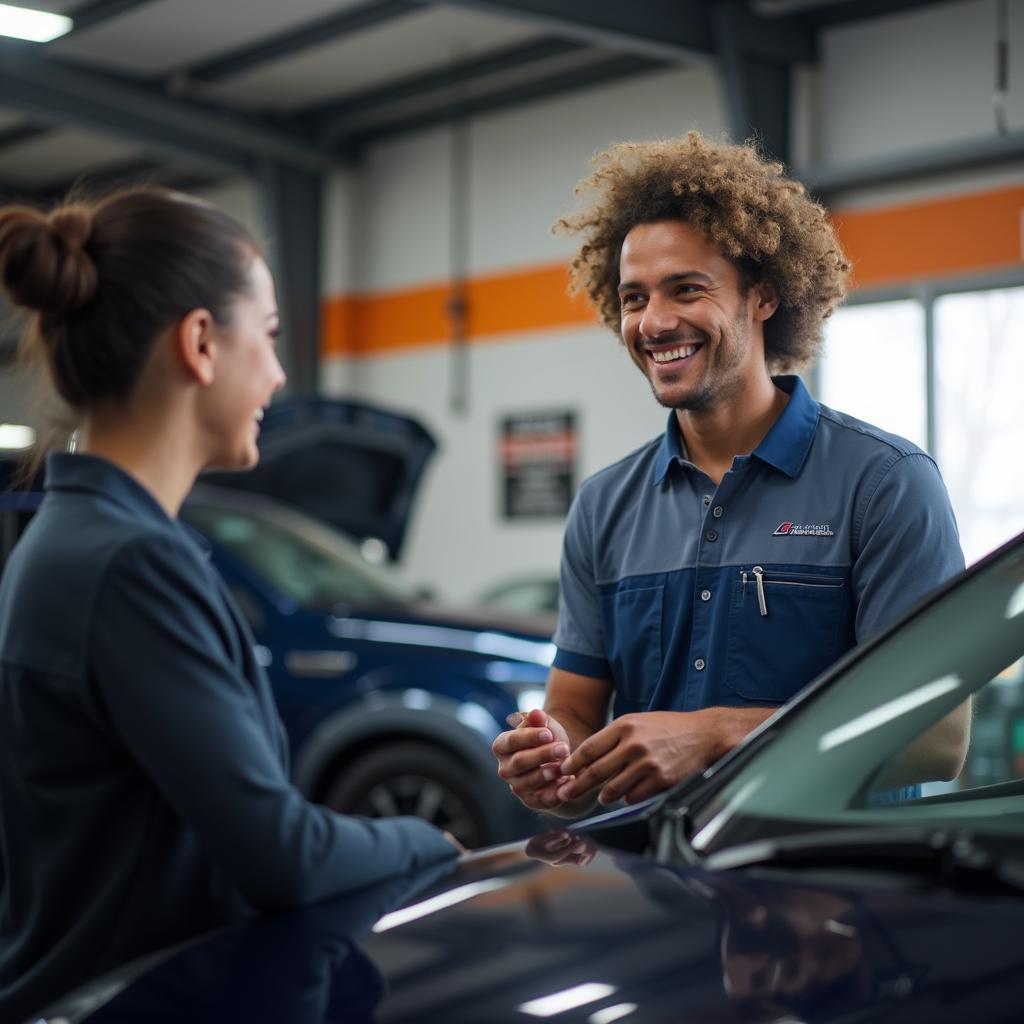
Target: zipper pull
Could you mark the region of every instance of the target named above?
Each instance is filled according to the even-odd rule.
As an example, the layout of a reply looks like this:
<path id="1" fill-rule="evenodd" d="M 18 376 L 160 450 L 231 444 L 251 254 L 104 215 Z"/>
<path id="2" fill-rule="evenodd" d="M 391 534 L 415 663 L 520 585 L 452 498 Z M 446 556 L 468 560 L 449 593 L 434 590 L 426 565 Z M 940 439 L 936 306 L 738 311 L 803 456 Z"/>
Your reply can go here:
<path id="1" fill-rule="evenodd" d="M 755 578 L 759 608 L 761 616 L 767 616 L 767 610 L 763 579 L 764 571 L 761 566 L 754 566 L 752 570 Z"/>

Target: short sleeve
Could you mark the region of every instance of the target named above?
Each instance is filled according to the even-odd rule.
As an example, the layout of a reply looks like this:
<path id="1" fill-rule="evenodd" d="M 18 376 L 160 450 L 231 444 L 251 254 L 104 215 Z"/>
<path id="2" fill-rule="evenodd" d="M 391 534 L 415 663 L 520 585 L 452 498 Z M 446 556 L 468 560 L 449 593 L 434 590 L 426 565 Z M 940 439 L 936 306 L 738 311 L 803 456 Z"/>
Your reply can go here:
<path id="1" fill-rule="evenodd" d="M 852 581 L 856 604 L 855 625 L 856 638 L 859 643 L 892 623 L 924 596 L 965 568 L 957 526 L 946 488 L 934 461 L 922 451 L 896 456 L 883 470 L 865 497 L 855 525 L 855 545 Z"/>
<path id="2" fill-rule="evenodd" d="M 121 742 L 169 805 L 197 836 L 209 855 L 251 904 L 260 909 L 290 908 L 323 899 L 454 856 L 454 848 L 426 822 L 412 818 L 371 821 L 346 817 L 309 803 L 289 780 L 253 684 L 231 654 L 231 637 L 199 556 L 172 539 L 147 537 L 126 544 L 107 570 L 93 614 L 90 674 Z"/>
<path id="3" fill-rule="evenodd" d="M 601 602 L 595 575 L 593 552 L 593 532 L 585 505 L 585 489 L 581 489 L 574 500 L 566 524 L 560 573 L 559 619 L 554 638 L 557 650 L 553 663 L 555 667 L 582 675 L 609 680 L 613 677 L 606 657 L 601 614 Z"/>

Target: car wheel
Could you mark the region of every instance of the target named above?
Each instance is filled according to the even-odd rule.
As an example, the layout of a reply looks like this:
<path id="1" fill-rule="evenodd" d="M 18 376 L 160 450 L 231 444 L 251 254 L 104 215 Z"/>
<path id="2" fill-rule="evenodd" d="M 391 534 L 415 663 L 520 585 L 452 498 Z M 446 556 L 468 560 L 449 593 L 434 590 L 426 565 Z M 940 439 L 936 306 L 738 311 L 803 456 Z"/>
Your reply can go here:
<path id="1" fill-rule="evenodd" d="M 417 816 L 452 834 L 468 849 L 489 843 L 488 815 L 481 799 L 466 780 L 467 768 L 454 757 L 428 744 L 418 743 L 399 743 L 374 750 L 359 757 L 344 767 L 327 785 L 323 802 L 327 806 L 340 812 L 377 818 L 401 815 Z"/>

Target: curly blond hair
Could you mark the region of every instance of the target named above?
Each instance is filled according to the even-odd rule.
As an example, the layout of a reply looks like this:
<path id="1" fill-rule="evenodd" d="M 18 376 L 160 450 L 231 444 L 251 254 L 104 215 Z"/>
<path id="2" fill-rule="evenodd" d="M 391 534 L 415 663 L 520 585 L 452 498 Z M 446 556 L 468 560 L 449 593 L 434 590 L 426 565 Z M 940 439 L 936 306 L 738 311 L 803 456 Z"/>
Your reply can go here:
<path id="1" fill-rule="evenodd" d="M 784 177 L 782 164 L 763 160 L 753 145 L 718 144 L 693 131 L 680 139 L 616 145 L 594 157 L 595 171 L 576 186 L 577 196 L 594 195 L 588 206 L 556 222 L 554 229 L 583 235 L 582 243 L 571 265 L 572 291 L 587 293 L 604 324 L 618 333 L 620 318 L 618 293 L 620 251 L 626 235 L 635 225 L 670 219 L 682 220 L 713 241 L 738 268 L 744 289 L 763 279 L 775 286 L 781 304 L 764 326 L 766 364 L 772 372 L 800 369 L 812 360 L 820 351 L 824 322 L 845 295 L 850 267 L 823 207 L 808 197 L 802 184 Z"/>

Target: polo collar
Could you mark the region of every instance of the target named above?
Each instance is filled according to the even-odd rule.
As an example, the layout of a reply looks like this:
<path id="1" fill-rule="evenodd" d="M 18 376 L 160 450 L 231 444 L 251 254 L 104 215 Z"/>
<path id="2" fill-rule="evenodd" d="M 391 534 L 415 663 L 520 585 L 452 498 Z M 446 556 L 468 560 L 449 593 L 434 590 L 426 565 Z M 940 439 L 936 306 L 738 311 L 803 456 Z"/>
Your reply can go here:
<path id="1" fill-rule="evenodd" d="M 800 472 L 808 454 L 816 432 L 820 411 L 819 403 L 813 399 L 800 377 L 795 375 L 773 377 L 773 383 L 790 396 L 789 401 L 778 419 L 751 455 L 795 479 Z"/>
<path id="2" fill-rule="evenodd" d="M 813 399 L 799 376 L 787 375 L 773 378 L 773 383 L 790 396 L 785 409 L 751 455 L 793 478 L 799 475 L 815 436 L 820 410 L 819 404 Z M 681 434 L 675 412 L 671 410 L 655 461 L 653 484 L 658 485 L 663 481 L 673 463 L 693 468 L 682 446 Z"/>
<path id="3" fill-rule="evenodd" d="M 107 459 L 87 453 L 52 452 L 46 457 L 44 487 L 45 491 L 79 491 L 98 495 L 115 502 L 136 515 L 163 523 L 173 522 L 151 492 L 129 474 Z"/>
<path id="4" fill-rule="evenodd" d="M 683 449 L 681 432 L 675 411 L 671 410 L 669 414 L 665 432 L 662 438 L 655 463 L 653 481 L 654 485 L 659 485 L 664 479 L 673 463 L 693 467 L 693 464 L 689 462 Z"/>

